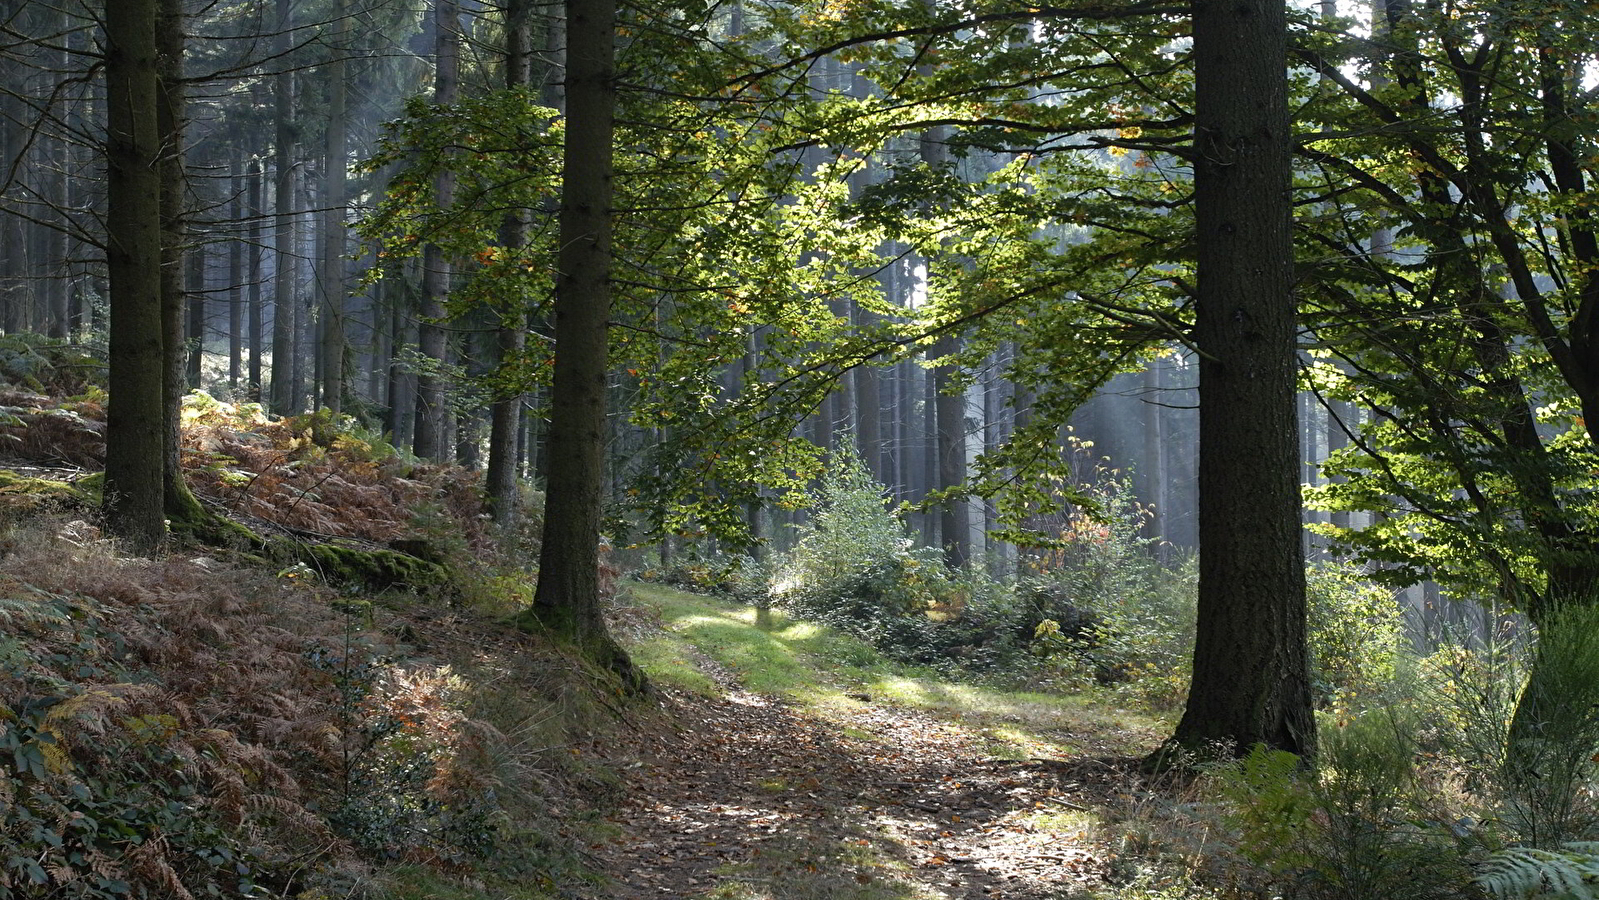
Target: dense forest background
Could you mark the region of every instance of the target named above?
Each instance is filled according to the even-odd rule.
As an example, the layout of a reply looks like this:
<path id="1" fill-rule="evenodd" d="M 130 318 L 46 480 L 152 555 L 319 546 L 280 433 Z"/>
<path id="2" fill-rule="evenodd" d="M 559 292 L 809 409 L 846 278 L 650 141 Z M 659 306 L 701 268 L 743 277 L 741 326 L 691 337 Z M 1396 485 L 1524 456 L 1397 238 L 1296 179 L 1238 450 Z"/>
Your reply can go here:
<path id="1" fill-rule="evenodd" d="M 484 222 L 492 191 L 550 191 L 482 170 L 452 221 L 423 211 L 458 174 L 422 157 L 461 137 L 446 121 L 454 103 L 457 129 L 493 115 L 504 83 L 503 11 L 471 2 L 456 10 L 399 3 L 248 4 L 173 10 L 184 33 L 183 272 L 186 385 L 287 415 L 324 405 L 349 413 L 424 457 L 485 465 L 491 376 L 522 388 L 514 454 L 517 474 L 539 480 L 546 403 L 540 359 L 526 349 L 504 362 L 495 331 L 505 300 L 482 294 L 504 271 L 485 267 L 493 242 Z M 631 265 L 651 276 L 623 314 L 637 346 L 665 341 L 661 362 L 692 329 L 747 333 L 748 355 L 708 346 L 696 383 L 651 381 L 649 353 L 634 346 L 613 370 L 608 465 L 611 502 L 627 507 L 638 478 L 662 466 L 652 453 L 672 439 L 661 402 L 726 405 L 747 378 L 779 379 L 800 358 L 815 360 L 829 386 L 794 391 L 794 409 L 817 408 L 793 431 L 823 449 L 853 442 L 894 501 L 911 504 L 911 525 L 922 544 L 951 547 L 951 560 L 988 559 L 999 573 L 1018 560 L 994 499 L 959 497 L 941 515 L 925 501 L 983 471 L 991 489 L 1000 478 L 975 464 L 1029 423 L 1039 399 L 1028 382 L 1010 377 L 1018 342 L 986 336 L 969 350 L 899 332 L 910 353 L 868 344 L 863 366 L 825 348 L 804 354 L 770 339 L 761 308 L 723 322 L 669 321 L 697 317 L 691 292 L 729 294 L 697 272 L 668 272 L 656 262 L 667 247 L 641 248 Z M 104 333 L 108 310 L 102 245 L 105 183 L 97 134 L 103 120 L 97 18 L 74 4 L 22 3 L 9 14 L 5 298 L 6 329 L 64 337 Z M 1196 369 L 1192 352 L 1150 316 L 1135 325 L 1095 325 L 1145 333 L 1109 354 L 1080 334 L 1055 335 L 1039 320 L 1031 343 L 1059 336 L 1090 360 L 1070 388 L 1070 428 L 1045 438 L 1085 484 L 1115 472 L 1147 514 L 1146 534 L 1179 551 L 1195 548 Z M 691 142 L 717 142 L 738 117 L 781 120 L 793 149 L 770 158 L 816 193 L 840 188 L 887 203 L 911 187 L 902 169 L 972 185 L 997 184 L 1033 146 L 995 148 L 1013 139 L 886 121 L 851 145 L 794 136 L 806 109 L 865 105 L 884 94 L 866 60 L 842 61 L 823 55 L 786 80 L 782 101 L 729 99 L 730 113 L 701 100 Z M 795 301 L 790 317 L 817 316 L 810 346 L 824 348 L 827 329 L 917 318 L 939 286 L 914 241 L 890 240 L 854 269 L 871 281 L 810 289 L 831 304 Z M 639 13 L 681 59 L 640 59 L 637 90 L 682 75 L 671 67 L 722 66 L 735 79 L 741 54 L 777 53 L 774 32 L 797 14 L 727 8 Z M 1360 427 L 1359 405 L 1300 394 L 1304 482 L 1322 484 L 1321 464 Z M 1138 117 L 1119 132 L 1096 132 L 1082 151 L 1109 190 L 1118 178 L 1150 172 L 1181 186 L 1184 165 L 1129 148 Z M 562 54 L 559 10 L 539 7 L 531 33 L 536 81 L 527 100 L 559 109 Z M 529 121 L 481 164 L 548 165 L 550 149 Z M 547 285 L 525 274 L 515 286 L 536 347 L 548 341 Z M 854 224 L 785 224 L 810 231 L 812 267 L 861 239 Z M 1060 248 L 1089 242 L 1089 211 L 1053 216 L 1040 207 L 1038 224 Z M 774 489 L 744 525 L 779 546 L 793 535 Z M 989 62 L 1046 71 L 1022 25 L 1011 25 L 1007 58 Z M 697 159 L 691 171 L 628 174 L 688 180 L 672 191 L 702 190 L 714 167 Z M 789 279 L 744 287 L 772 306 L 808 286 Z M 1066 124 L 1025 125 L 974 116 L 970 128 L 1071 132 Z M 646 515 L 655 535 L 702 532 L 705 525 L 668 524 L 659 507 Z M 428 229 L 450 231 L 451 250 L 422 259 Z M 944 79 L 971 78 L 973 94 L 998 90 L 974 73 L 950 72 Z M 786 198 L 774 194 L 752 202 L 768 218 Z M 1046 110 L 1061 105 L 1040 87 L 1027 89 Z M 461 68 L 452 78 L 435 71 L 438 57 Z M 772 242 L 769 256 L 790 259 L 789 247 Z M 406 216 L 411 234 L 395 238 L 396 219 Z M 904 74 L 933 76 L 926 62 Z M 431 164 L 437 188 L 417 173 Z M 1444 608 L 1414 596 L 1417 610 Z"/>
<path id="2" fill-rule="evenodd" d="M 441 0 L 8 0 L 0 9 L 0 361 L 23 387 L 74 389 L 64 414 L 19 395 L 0 424 L 22 460 L 104 466 L 99 522 L 128 550 L 216 546 L 361 592 L 431 591 L 488 601 L 510 626 L 570 645 L 617 698 L 648 697 L 650 680 L 622 639 L 617 569 L 746 602 L 757 625 L 781 614 L 833 626 L 901 664 L 1069 691 L 1105 689 L 1180 718 L 1134 769 L 1155 774 L 1232 760 L 1241 847 L 1297 846 L 1301 857 L 1254 863 L 1328 879 L 1306 895 L 1381 896 L 1429 853 L 1437 892 L 1584 895 L 1593 867 L 1599 584 L 1599 234 L 1594 219 L 1599 37 L 1583 4 L 1383 0 L 1367 4 L 1115 0 L 1063 6 L 993 2 L 638 3 Z M 71 760 L 51 750 L 61 716 L 125 702 L 104 690 L 103 706 L 52 696 L 5 719 L 19 784 L 69 811 Z M 88 422 L 100 452 L 39 438 L 41 421 Z M 30 645 L 6 638 L 7 683 L 34 685 Z M 78 882 L 17 856 L 5 865 L 34 884 Z M 331 536 L 357 497 L 371 499 L 369 528 Z M 0 609 L 55 636 L 77 600 L 60 615 Z M 1415 786 L 1453 786 L 1448 814 L 1425 808 Z M 354 634 L 329 670 L 350 687 Z M 1272 830 L 1279 818 L 1302 824 L 1316 848 Z M 173 719 L 173 754 L 204 755 Z"/>

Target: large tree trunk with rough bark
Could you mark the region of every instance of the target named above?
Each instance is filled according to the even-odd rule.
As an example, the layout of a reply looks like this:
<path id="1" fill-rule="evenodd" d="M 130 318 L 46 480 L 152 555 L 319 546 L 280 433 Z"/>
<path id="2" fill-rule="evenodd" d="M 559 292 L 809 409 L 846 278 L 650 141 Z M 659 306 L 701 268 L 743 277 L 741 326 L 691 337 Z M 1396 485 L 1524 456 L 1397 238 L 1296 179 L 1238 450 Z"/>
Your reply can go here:
<path id="1" fill-rule="evenodd" d="M 105 521 L 111 532 L 137 550 L 153 550 L 164 536 L 163 495 L 163 405 L 165 370 L 161 310 L 160 136 L 157 127 L 156 0 L 118 0 L 108 3 L 105 13 L 106 46 L 108 198 L 106 247 L 110 296 L 109 377 L 112 391 L 108 406 Z"/>
<path id="2" fill-rule="evenodd" d="M 1307 756 L 1315 751 L 1315 735 L 1308 667 L 1295 391 L 1295 308 L 1292 293 L 1292 263 L 1289 120 L 1287 111 L 1285 9 L 1279 0 L 1197 0 L 1193 11 L 1196 76 L 1195 172 L 1198 285 L 1196 341 L 1200 356 L 1200 564 L 1198 628 L 1191 693 L 1172 743 L 1205 754 L 1246 752 L 1257 743 Z"/>
<path id="3" fill-rule="evenodd" d="M 530 618 L 538 625 L 572 641 L 592 659 L 614 672 L 630 692 L 644 689 L 644 676 L 610 635 L 603 614 L 599 577 L 607 402 L 607 332 L 611 304 L 612 158 L 615 106 L 614 66 L 615 0 L 567 0 L 567 119 L 559 232 L 560 252 L 555 304 L 555 355 L 549 441 L 549 477 L 539 579 Z"/>

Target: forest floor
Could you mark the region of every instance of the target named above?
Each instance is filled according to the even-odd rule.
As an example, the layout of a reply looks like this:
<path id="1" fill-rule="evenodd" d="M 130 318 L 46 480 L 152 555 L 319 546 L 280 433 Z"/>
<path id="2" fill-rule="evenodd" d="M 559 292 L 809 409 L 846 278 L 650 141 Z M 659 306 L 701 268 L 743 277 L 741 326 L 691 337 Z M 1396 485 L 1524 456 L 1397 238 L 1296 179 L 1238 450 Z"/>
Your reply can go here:
<path id="1" fill-rule="evenodd" d="M 887 671 L 848 641 L 816 627 L 655 586 L 634 587 L 642 608 L 660 618 L 655 630 L 636 630 L 635 651 L 656 681 L 662 709 L 592 748 L 622 779 L 619 804 L 608 817 L 612 836 L 590 848 L 610 882 L 590 895 L 597 898 L 679 897 L 748 900 L 1095 897 L 1107 886 L 1136 880 L 1140 873 L 1128 870 L 1127 830 L 1114 827 L 1181 799 L 1138 773 L 1136 760 L 1160 739 L 1156 723 L 1059 697 L 1001 692 L 943 682 L 926 673 Z"/>

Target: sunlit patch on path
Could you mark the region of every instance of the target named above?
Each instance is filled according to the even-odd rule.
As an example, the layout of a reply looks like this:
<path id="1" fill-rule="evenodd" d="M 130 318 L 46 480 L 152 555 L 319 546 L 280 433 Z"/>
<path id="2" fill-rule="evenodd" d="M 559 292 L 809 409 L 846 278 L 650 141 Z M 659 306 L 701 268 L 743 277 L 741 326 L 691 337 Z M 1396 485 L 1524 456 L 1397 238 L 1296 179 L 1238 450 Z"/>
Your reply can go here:
<path id="1" fill-rule="evenodd" d="M 998 758 L 993 728 L 977 727 L 894 702 L 850 701 L 819 712 L 742 688 L 735 674 L 694 648 L 695 663 L 725 692 L 720 697 L 663 687 L 670 726 L 641 727 L 605 751 L 624 779 L 621 801 L 610 817 L 621 836 L 590 848 L 614 881 L 591 892 L 594 898 L 698 897 L 725 900 L 1012 898 L 1019 900 L 1060 896 L 1066 887 L 1100 884 L 1111 874 L 1087 809 L 1124 789 L 1133 775 L 1127 765 L 1087 758 Z"/>

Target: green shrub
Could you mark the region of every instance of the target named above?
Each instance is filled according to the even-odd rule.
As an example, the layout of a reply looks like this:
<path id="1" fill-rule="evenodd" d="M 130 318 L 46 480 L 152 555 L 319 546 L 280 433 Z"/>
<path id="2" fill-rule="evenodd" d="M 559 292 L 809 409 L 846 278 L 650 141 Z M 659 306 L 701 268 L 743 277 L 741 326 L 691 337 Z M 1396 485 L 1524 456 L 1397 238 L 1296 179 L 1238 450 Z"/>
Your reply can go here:
<path id="1" fill-rule="evenodd" d="M 1459 769 L 1464 787 L 1477 797 L 1508 842 L 1550 849 L 1599 836 L 1599 654 L 1599 607 L 1581 606 L 1564 609 L 1543 625 L 1536 642 L 1497 639 L 1482 643 L 1442 647 L 1420 663 L 1420 680 L 1430 717 L 1428 735 L 1437 753 Z"/>
<path id="2" fill-rule="evenodd" d="M 821 483 L 812 498 L 811 520 L 801 528 L 801 538 L 787 558 L 780 574 L 781 582 L 793 585 L 798 591 L 824 594 L 836 591 L 835 584 L 877 584 L 880 597 L 893 595 L 893 587 L 921 561 L 913 551 L 902 519 L 887 508 L 884 486 L 874 481 L 855 451 L 847 447 L 832 456 Z M 911 599 L 894 595 L 895 600 Z"/>
<path id="3" fill-rule="evenodd" d="M 1317 772 L 1305 772 L 1296 756 L 1260 747 L 1222 773 L 1223 788 L 1234 804 L 1229 818 L 1240 833 L 1240 854 L 1272 876 L 1286 896 L 1314 900 L 1365 900 L 1383 897 L 1445 900 L 1463 895 L 1471 875 L 1460 837 L 1446 817 L 1439 814 L 1418 777 L 1412 724 L 1403 713 L 1372 712 L 1323 731 Z"/>
<path id="4" fill-rule="evenodd" d="M 1594 795 L 1599 783 L 1599 606 L 1571 605 L 1550 616 L 1540 629 L 1523 688 L 1507 730 L 1502 778 L 1505 805 L 1501 815 L 1524 843 L 1546 848 L 1599 836 L 1599 804 Z"/>
<path id="5" fill-rule="evenodd" d="M 1306 581 L 1312 679 L 1319 707 L 1356 711 L 1381 696 L 1394 683 L 1403 650 L 1403 612 L 1389 591 L 1364 579 L 1358 569 L 1344 563 L 1314 562 L 1307 568 Z"/>
<path id="6" fill-rule="evenodd" d="M 810 523 L 803 527 L 795 549 L 768 562 L 765 568 L 749 568 L 733 579 L 747 595 L 765 578 L 772 584 L 772 598 L 797 616 L 829 624 L 865 639 L 890 658 L 934 667 L 988 672 L 1008 666 L 1023 655 L 1034 623 L 1010 586 L 994 580 L 976 566 L 951 573 L 936 548 L 914 548 L 900 517 L 887 506 L 882 486 L 873 481 L 855 452 L 847 450 L 835 455 L 814 498 Z"/>
<path id="7" fill-rule="evenodd" d="M 1197 564 L 1188 553 L 1168 565 L 1158 559 L 1154 541 L 1141 533 L 1148 513 L 1137 504 L 1128 481 L 1116 473 L 1101 470 L 1099 483 L 1090 489 L 1097 511 L 1077 510 L 1060 528 L 1060 546 L 1033 561 L 1038 574 L 1024 582 L 1022 594 L 1031 604 L 1038 629 L 1034 650 L 1052 663 L 1065 681 L 1111 686 L 1123 701 L 1155 708 L 1173 708 L 1181 703 L 1188 685 L 1196 623 Z"/>

